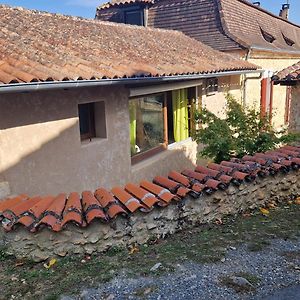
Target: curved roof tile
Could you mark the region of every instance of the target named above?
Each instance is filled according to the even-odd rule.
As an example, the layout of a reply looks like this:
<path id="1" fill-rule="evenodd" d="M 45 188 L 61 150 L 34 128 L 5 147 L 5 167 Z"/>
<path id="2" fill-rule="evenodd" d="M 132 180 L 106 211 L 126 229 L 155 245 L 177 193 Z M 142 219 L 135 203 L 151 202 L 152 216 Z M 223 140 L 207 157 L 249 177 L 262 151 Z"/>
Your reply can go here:
<path id="1" fill-rule="evenodd" d="M 11 7 L 0 5 L 0 83 L 18 83 L 43 81 L 82 80 L 116 78 L 144 77 L 193 74 L 202 74 L 227 71 L 246 70 L 256 70 L 257 66 L 217 51 L 179 32 L 148 28 L 90 20 Z"/>
<path id="2" fill-rule="evenodd" d="M 102 222 L 108 222 L 117 217 L 125 217 L 139 211 L 146 213 L 150 212 L 157 205 L 163 207 L 170 205 L 172 201 L 179 203 L 189 195 L 197 199 L 204 193 L 210 195 L 213 191 L 226 189 L 229 184 L 238 185 L 248 178 L 252 180 L 257 176 L 275 175 L 278 171 L 284 173 L 300 168 L 300 146 L 286 146 L 264 153 L 258 153 L 253 156 L 248 155 L 240 159 L 233 159 L 229 162 L 223 162 L 219 164 L 210 164 L 206 167 L 199 166 L 192 170 L 186 170 L 181 173 L 170 171 L 168 178 L 159 175 L 153 179 L 153 183 L 145 180 L 138 185 L 130 183 L 123 187 L 115 187 L 110 192 L 101 187 L 94 192 L 84 191 L 81 196 L 77 193 L 72 193 L 68 196 L 61 194 L 56 197 L 36 197 L 30 198 L 24 195 L 14 197 L 0 201 L 0 219 L 3 228 L 8 231 L 12 230 L 18 226 L 25 226 L 31 233 L 46 227 L 55 232 L 60 231 L 69 223 L 73 223 L 83 228 L 98 219 Z"/>

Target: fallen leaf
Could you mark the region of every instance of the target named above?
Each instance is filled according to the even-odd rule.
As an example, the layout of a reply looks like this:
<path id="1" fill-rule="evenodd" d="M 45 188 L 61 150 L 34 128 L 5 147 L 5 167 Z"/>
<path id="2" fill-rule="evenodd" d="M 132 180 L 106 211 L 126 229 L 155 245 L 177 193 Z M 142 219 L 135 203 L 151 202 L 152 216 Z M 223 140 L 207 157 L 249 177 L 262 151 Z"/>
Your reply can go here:
<path id="1" fill-rule="evenodd" d="M 268 216 L 270 212 L 269 211 L 269 210 L 264 208 L 260 208 L 260 212 L 265 216 Z"/>
<path id="2" fill-rule="evenodd" d="M 131 248 L 129 252 L 130 255 L 135 254 L 133 253 L 139 252 L 139 248 L 135 246 Z"/>
<path id="3" fill-rule="evenodd" d="M 47 269 L 49 269 L 57 263 L 57 261 L 54 257 L 54 259 L 52 259 L 47 263 L 49 264 L 44 264 L 43 266 Z"/>
<path id="4" fill-rule="evenodd" d="M 294 204 L 293 203 L 293 201 L 289 200 L 287 203 L 290 205 Z"/>
<path id="5" fill-rule="evenodd" d="M 275 202 L 269 202 L 267 205 L 269 209 L 276 208 L 277 206 Z"/>
<path id="6" fill-rule="evenodd" d="M 224 222 L 220 219 L 216 219 L 215 222 L 216 225 L 222 225 L 223 223 Z"/>
<path id="7" fill-rule="evenodd" d="M 295 200 L 295 204 L 300 205 L 300 197 L 299 197 Z"/>
<path id="8" fill-rule="evenodd" d="M 19 267 L 24 265 L 24 262 L 22 261 L 18 261 L 15 263 L 15 267 Z"/>

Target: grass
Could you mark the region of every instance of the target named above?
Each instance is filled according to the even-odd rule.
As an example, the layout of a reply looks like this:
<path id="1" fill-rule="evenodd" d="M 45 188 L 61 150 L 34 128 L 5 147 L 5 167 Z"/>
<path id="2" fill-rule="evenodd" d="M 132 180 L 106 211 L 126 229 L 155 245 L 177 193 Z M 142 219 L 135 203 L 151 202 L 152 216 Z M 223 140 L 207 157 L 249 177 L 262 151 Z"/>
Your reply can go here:
<path id="1" fill-rule="evenodd" d="M 250 273 L 245 272 L 242 272 L 233 274 L 233 276 L 245 278 L 252 286 L 246 285 L 240 285 L 235 283 L 231 277 L 232 276 L 224 276 L 220 278 L 220 283 L 225 286 L 233 289 L 238 293 L 245 293 L 250 292 L 255 290 L 261 279 L 255 275 Z"/>
<path id="2" fill-rule="evenodd" d="M 292 239 L 299 238 L 300 226 L 300 206 L 294 204 L 286 205 L 271 210 L 268 217 L 263 216 L 259 211 L 242 216 L 229 216 L 223 219 L 223 225 L 203 225 L 175 234 L 164 240 L 158 240 L 152 239 L 151 243 L 137 247 L 133 253 L 126 249 L 114 247 L 104 254 L 93 255 L 92 257 L 72 256 L 59 259 L 55 265 L 48 270 L 41 264 L 35 264 L 29 261 L 20 262 L 7 255 L 5 249 L 0 249 L 0 286 L 1 292 L 0 299 L 10 299 L 12 295 L 17 299 L 58 299 L 61 294 L 74 294 L 83 288 L 92 287 L 110 280 L 122 272 L 132 277 L 146 276 L 159 276 L 166 272 L 173 272 L 177 264 L 192 261 L 199 263 L 216 263 L 226 256 L 227 249 L 231 246 L 237 246 L 241 244 L 247 244 L 249 251 L 261 251 L 269 247 L 271 239 L 277 238 Z M 255 278 L 250 274 L 243 274 L 245 278 L 255 285 L 259 279 Z M 163 265 L 154 272 L 149 270 L 159 261 Z M 230 284 L 225 278 L 223 284 Z M 146 291 L 136 291 L 142 295 Z"/>

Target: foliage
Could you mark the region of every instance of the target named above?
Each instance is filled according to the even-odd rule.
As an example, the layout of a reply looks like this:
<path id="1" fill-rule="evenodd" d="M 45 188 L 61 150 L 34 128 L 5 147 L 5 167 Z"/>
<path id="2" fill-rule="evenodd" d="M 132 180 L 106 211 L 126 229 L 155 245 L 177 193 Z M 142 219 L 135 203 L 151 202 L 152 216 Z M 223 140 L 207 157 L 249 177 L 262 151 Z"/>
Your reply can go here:
<path id="1" fill-rule="evenodd" d="M 196 130 L 195 136 L 195 140 L 205 145 L 200 155 L 212 158 L 217 162 L 230 159 L 232 156 L 241 157 L 247 154 L 251 155 L 257 152 L 263 152 L 275 148 L 282 143 L 290 142 L 299 139 L 299 135 L 295 134 L 289 133 L 285 129 L 276 132 L 270 123 L 270 116 L 266 116 L 262 117 L 259 112 L 252 108 L 245 108 L 239 103 L 229 93 L 226 97 L 227 103 L 226 115 L 224 119 L 219 118 L 211 112 L 204 108 L 200 112 L 196 112 L 195 119 L 200 129 Z"/>

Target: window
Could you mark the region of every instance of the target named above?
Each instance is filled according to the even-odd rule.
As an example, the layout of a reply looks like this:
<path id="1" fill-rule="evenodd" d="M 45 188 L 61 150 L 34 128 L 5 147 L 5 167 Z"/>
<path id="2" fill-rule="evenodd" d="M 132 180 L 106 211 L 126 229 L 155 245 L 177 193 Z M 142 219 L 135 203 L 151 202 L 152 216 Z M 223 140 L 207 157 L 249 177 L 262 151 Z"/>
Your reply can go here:
<path id="1" fill-rule="evenodd" d="M 206 84 L 206 94 L 208 95 L 212 95 L 216 93 L 217 91 L 218 93 L 218 79 L 216 78 L 209 78 L 211 79 L 207 79 Z"/>
<path id="2" fill-rule="evenodd" d="M 99 102 L 95 102 L 80 104 L 78 106 L 79 126 L 80 132 L 80 136 L 82 141 L 87 140 L 91 140 L 96 137 L 101 138 L 106 138 L 106 128 L 105 109 L 105 105 L 103 101 Z"/>
<path id="3" fill-rule="evenodd" d="M 133 10 L 129 11 L 126 11 L 124 12 L 125 16 L 125 22 L 126 24 L 139 25 L 143 26 L 144 25 L 143 16 L 143 11 L 139 10 Z"/>
<path id="4" fill-rule="evenodd" d="M 164 94 L 157 94 L 159 95 L 148 96 L 131 100 L 129 104 L 130 118 L 130 130 L 131 152 L 132 156 L 139 153 L 142 153 L 151 149 L 162 146 L 164 143 L 164 110 L 163 112 L 164 104 Z"/>
<path id="5" fill-rule="evenodd" d="M 134 163 L 140 160 L 166 148 L 168 144 L 185 140 L 191 135 L 191 131 L 193 127 L 192 121 L 194 112 L 196 92 L 195 88 L 175 90 L 171 92 L 149 95 L 129 100 L 130 126 L 130 138 L 132 162 Z"/>
<path id="6" fill-rule="evenodd" d="M 260 27 L 261 33 L 263 37 L 267 42 L 272 43 L 277 39 L 271 34 L 264 30 Z"/>
<path id="7" fill-rule="evenodd" d="M 288 46 L 292 46 L 296 43 L 294 41 L 290 39 L 285 35 L 282 33 L 282 35 L 285 41 Z"/>

